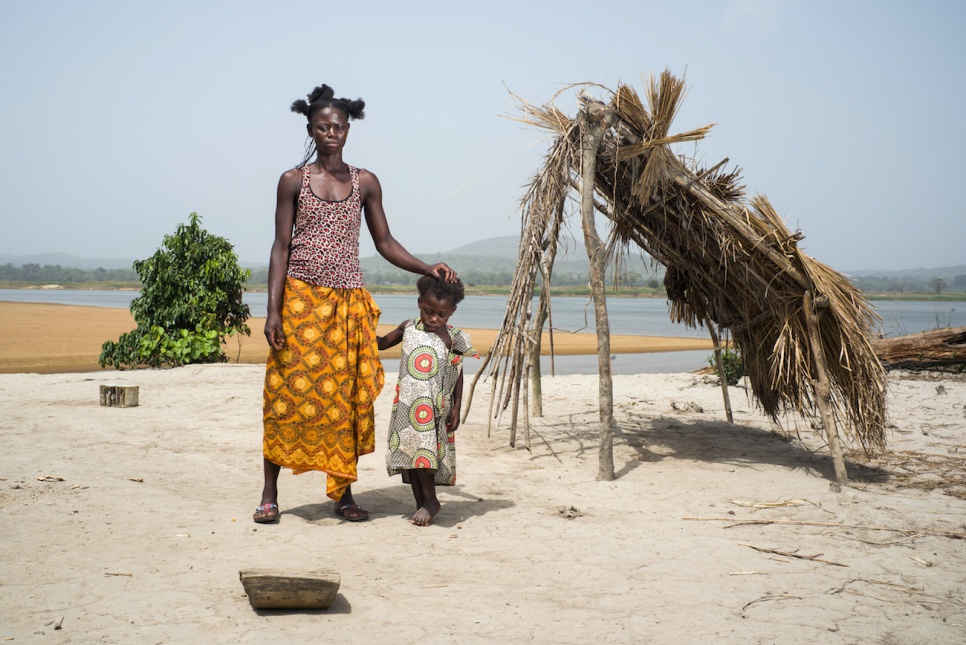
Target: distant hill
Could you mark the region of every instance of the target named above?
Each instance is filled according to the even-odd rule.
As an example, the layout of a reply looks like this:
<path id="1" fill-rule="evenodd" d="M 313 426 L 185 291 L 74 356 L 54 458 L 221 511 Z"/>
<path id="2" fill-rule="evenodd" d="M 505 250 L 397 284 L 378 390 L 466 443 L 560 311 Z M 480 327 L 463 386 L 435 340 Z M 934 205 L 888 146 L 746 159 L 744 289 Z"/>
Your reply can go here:
<path id="1" fill-rule="evenodd" d="M 444 262 L 454 267 L 468 284 L 508 285 L 516 267 L 519 236 L 502 236 L 472 242 L 442 253 L 420 254 L 421 259 L 431 263 Z M 944 292 L 961 292 L 966 290 L 966 264 L 945 267 L 892 270 L 861 270 L 845 271 L 861 290 L 872 292 L 930 292 L 930 281 L 941 278 L 945 283 Z M 24 265 L 57 266 L 91 271 L 101 268 L 108 270 L 131 269 L 133 260 L 113 258 L 85 258 L 65 253 L 48 253 L 28 255 L 0 255 L 0 268 L 8 264 L 18 268 Z M 566 235 L 562 242 L 554 268 L 554 283 L 564 285 L 586 285 L 588 264 L 582 241 Z M 392 266 L 380 256 L 375 255 L 360 259 L 369 284 L 407 284 L 413 277 Z M 624 282 L 631 287 L 663 279 L 663 266 L 654 266 L 633 253 L 621 268 L 626 278 Z M 262 262 L 256 263 L 241 261 L 243 266 L 253 269 L 252 284 L 264 284 L 268 266 Z"/>
<path id="2" fill-rule="evenodd" d="M 444 253 L 421 253 L 419 258 L 429 263 L 444 262 L 455 269 L 467 285 L 509 285 L 516 267 L 519 241 L 518 236 L 503 236 L 466 244 Z M 552 282 L 556 285 L 586 285 L 589 265 L 582 242 L 578 244 L 572 237 L 562 239 L 554 265 Z M 405 284 L 413 278 L 391 265 L 379 255 L 362 258 L 361 263 L 368 284 Z M 621 282 L 628 286 L 642 286 L 655 279 L 659 281 L 663 278 L 664 267 L 648 265 L 639 255 L 630 255 L 621 269 L 624 276 Z"/>
<path id="3" fill-rule="evenodd" d="M 483 256 L 498 257 L 506 259 L 516 260 L 519 243 L 519 236 L 504 236 L 502 237 L 491 238 L 470 243 L 459 247 L 445 253 L 445 255 L 462 256 Z"/>
<path id="4" fill-rule="evenodd" d="M 869 270 L 843 271 L 847 275 L 856 278 L 878 277 L 890 279 L 907 279 L 921 281 L 926 281 L 936 277 L 944 279 L 951 283 L 956 277 L 966 275 L 966 265 L 955 265 L 946 267 L 928 268 L 921 268 L 898 270 Z"/>

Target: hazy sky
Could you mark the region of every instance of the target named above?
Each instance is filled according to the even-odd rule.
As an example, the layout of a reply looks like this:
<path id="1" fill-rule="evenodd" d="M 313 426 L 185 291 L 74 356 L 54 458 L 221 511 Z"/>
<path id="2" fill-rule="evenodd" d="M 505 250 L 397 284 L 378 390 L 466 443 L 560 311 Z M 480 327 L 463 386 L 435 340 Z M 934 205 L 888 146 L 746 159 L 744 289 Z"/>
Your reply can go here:
<path id="1" fill-rule="evenodd" d="M 144 258 L 194 210 L 209 230 L 230 239 L 243 261 L 266 263 L 272 238 L 275 190 L 280 173 L 302 159 L 305 117 L 288 112 L 290 103 L 325 81 L 341 96 L 367 100 L 366 119 L 353 123 L 344 159 L 379 175 L 392 233 L 412 252 L 445 251 L 479 239 L 517 233 L 519 198 L 546 150 L 545 135 L 500 116 L 516 112 L 509 90 L 534 103 L 544 103 L 566 84 L 591 80 L 613 89 L 621 81 L 641 89 L 641 75 L 671 69 L 691 86 L 675 130 L 717 123 L 708 140 L 681 150 L 714 164 L 725 156 L 743 168 L 748 193 L 766 193 L 791 228 L 803 230 L 805 251 L 839 270 L 932 267 L 966 263 L 966 218 L 962 195 L 966 163 L 966 1 L 735 0 L 681 1 L 344 2 L 66 1 L 0 2 L 0 254 L 67 252 L 86 257 Z M 574 114 L 573 92 L 561 94 L 556 105 Z M 374 252 L 365 233 L 362 254 Z"/>

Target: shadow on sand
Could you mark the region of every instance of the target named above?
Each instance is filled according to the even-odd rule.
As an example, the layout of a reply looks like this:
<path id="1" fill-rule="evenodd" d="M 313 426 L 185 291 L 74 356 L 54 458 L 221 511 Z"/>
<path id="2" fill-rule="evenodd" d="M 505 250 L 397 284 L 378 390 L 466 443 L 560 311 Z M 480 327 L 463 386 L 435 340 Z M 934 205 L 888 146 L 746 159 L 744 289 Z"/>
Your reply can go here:
<path id="1" fill-rule="evenodd" d="M 618 421 L 614 438 L 615 449 L 624 446 L 631 450 L 631 456 L 621 465 L 615 454 L 616 478 L 626 475 L 643 463 L 672 459 L 691 460 L 699 462 L 728 464 L 744 468 L 765 464 L 809 471 L 830 481 L 835 481 L 834 466 L 826 448 L 811 450 L 797 441 L 793 435 L 717 420 L 703 420 L 692 417 L 649 416 L 640 418 L 625 418 Z M 581 457 L 593 457 L 598 449 L 596 409 L 595 411 L 568 416 L 564 421 L 532 428 L 532 442 L 547 449 L 547 454 L 535 455 L 533 459 L 560 459 L 560 453 L 565 452 Z M 846 460 L 849 480 L 868 483 L 883 483 L 891 476 L 887 471 Z"/>
<path id="2" fill-rule="evenodd" d="M 438 486 L 437 495 L 442 505 L 442 510 L 433 520 L 432 525 L 451 528 L 469 518 L 481 516 L 489 512 L 506 509 L 514 506 L 514 501 L 502 499 L 488 499 L 464 490 L 459 486 Z M 393 485 L 385 488 L 354 493 L 353 497 L 358 504 L 370 512 L 369 521 L 383 517 L 397 517 L 408 522 L 416 508 L 409 485 Z M 333 519 L 343 523 L 347 521 L 335 515 L 333 502 L 328 500 L 321 503 L 306 504 L 282 511 L 283 521 L 286 514 L 290 514 L 312 523 Z"/>

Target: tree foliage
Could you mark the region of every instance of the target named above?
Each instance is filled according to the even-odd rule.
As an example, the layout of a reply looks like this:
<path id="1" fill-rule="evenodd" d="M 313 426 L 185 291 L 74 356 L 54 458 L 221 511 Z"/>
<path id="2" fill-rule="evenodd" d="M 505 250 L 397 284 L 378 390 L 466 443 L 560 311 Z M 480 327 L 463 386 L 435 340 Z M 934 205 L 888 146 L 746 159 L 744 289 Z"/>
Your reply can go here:
<path id="1" fill-rule="evenodd" d="M 140 295 L 129 305 L 138 328 L 119 336 L 118 341 L 105 341 L 99 361 L 102 367 L 113 366 L 119 368 L 146 366 L 151 367 L 176 366 L 193 363 L 223 362 L 227 360 L 222 347 L 225 338 L 237 332 L 248 334 L 249 307 L 243 303 L 242 296 L 250 271 L 241 269 L 232 246 L 226 239 L 209 233 L 201 227 L 198 213 L 192 213 L 187 224 L 180 224 L 174 234 L 165 236 L 161 247 L 148 259 L 134 262 L 134 269 L 140 277 L 142 287 Z"/>
<path id="2" fill-rule="evenodd" d="M 0 281 L 9 282 L 50 283 L 64 283 L 68 284 L 84 282 L 133 282 L 137 280 L 137 274 L 132 269 L 105 269 L 101 267 L 92 270 L 73 267 L 63 267 L 59 265 L 41 265 L 34 263 L 26 263 L 16 268 L 11 262 L 0 265 Z"/>
<path id="3" fill-rule="evenodd" d="M 724 370 L 726 383 L 730 386 L 734 386 L 738 384 L 745 373 L 745 366 L 741 356 L 740 349 L 736 346 L 726 348 L 721 351 L 721 359 Z M 717 367 L 713 356 L 707 360 L 712 367 Z"/>
<path id="4" fill-rule="evenodd" d="M 930 288 L 934 293 L 939 294 L 946 288 L 947 284 L 945 280 L 939 277 L 934 277 L 929 280 L 929 284 Z"/>

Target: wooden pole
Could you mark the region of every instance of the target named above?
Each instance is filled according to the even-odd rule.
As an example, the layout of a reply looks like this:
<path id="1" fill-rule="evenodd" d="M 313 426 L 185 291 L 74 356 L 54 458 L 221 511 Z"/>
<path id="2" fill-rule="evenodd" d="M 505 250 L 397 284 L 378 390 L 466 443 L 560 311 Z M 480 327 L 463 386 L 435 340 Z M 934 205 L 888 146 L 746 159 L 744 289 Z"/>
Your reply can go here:
<path id="1" fill-rule="evenodd" d="M 531 366 L 531 381 L 530 385 L 533 392 L 532 411 L 533 416 L 538 418 L 543 417 L 542 400 L 542 377 L 540 361 L 541 342 L 543 318 L 542 311 L 544 294 L 541 291 L 541 310 L 538 310 L 537 319 L 538 327 L 536 324 L 532 332 L 534 340 L 531 346 L 531 354 L 530 358 Z"/>
<path id="2" fill-rule="evenodd" d="M 550 282 L 556 253 L 562 214 L 563 204 L 562 201 L 546 239 L 546 247 L 542 251 L 540 261 L 541 287 L 538 308 L 532 328 L 534 336 L 534 342 L 531 353 L 531 385 L 533 392 L 532 412 L 534 417 L 543 417 L 542 400 L 542 371 L 540 361 L 542 345 L 542 333 L 544 325 L 550 316 Z M 553 353 L 552 320 L 551 321 L 550 339 L 551 355 L 551 373 L 553 376 Z"/>
<path id="3" fill-rule="evenodd" d="M 599 393 L 599 414 L 600 418 L 598 480 L 609 481 L 614 479 L 613 438 L 614 430 L 612 374 L 610 360 L 610 335 L 604 286 L 606 267 L 605 248 L 597 233 L 594 218 L 594 194 L 597 151 L 605 131 L 616 119 L 615 115 L 598 104 L 588 104 L 579 114 L 582 121 L 581 146 L 581 175 L 580 210 L 586 250 L 590 264 L 589 280 L 595 308 L 596 330 L 598 341 Z"/>
<path id="4" fill-rule="evenodd" d="M 528 388 L 524 385 L 523 390 L 523 404 L 524 428 L 525 446 L 528 452 L 532 452 L 531 436 L 530 434 Z M 525 384 L 529 376 L 531 366 L 528 363 L 525 367 L 524 377 L 520 380 Z"/>
<path id="5" fill-rule="evenodd" d="M 729 423 L 734 423 L 726 374 L 722 358 L 722 353 L 718 335 L 714 328 L 714 323 L 709 319 L 707 322 L 708 327 L 714 347 L 714 354 L 723 396 L 723 400 L 725 408 L 727 421 Z"/>
<path id="6" fill-rule="evenodd" d="M 549 275 L 544 274 L 538 307 L 531 331 L 531 348 L 530 353 L 531 375 L 531 386 L 533 393 L 532 411 L 534 417 L 543 417 L 542 400 L 542 373 L 540 359 L 542 344 L 542 330 L 548 316 L 549 306 Z"/>
<path id="7" fill-rule="evenodd" d="M 813 380 L 817 401 L 834 467 L 837 485 L 848 485 L 848 478 L 844 460 L 844 455 L 839 440 L 837 428 L 831 406 L 831 388 L 824 353 L 824 349 L 820 339 L 819 328 L 821 318 L 829 304 L 827 296 L 820 296 L 813 301 L 810 291 L 806 291 L 803 299 L 810 342 L 817 378 Z"/>

